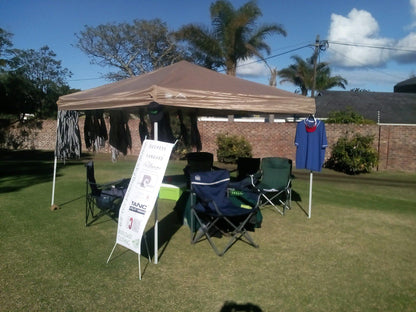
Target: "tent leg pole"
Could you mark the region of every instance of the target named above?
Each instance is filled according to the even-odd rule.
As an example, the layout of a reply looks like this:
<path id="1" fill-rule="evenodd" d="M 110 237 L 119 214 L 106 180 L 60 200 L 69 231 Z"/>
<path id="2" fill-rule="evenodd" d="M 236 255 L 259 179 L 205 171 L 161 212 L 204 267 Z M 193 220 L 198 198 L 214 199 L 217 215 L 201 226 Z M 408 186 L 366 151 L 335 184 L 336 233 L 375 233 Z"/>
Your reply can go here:
<path id="1" fill-rule="evenodd" d="M 308 217 L 310 220 L 311 216 L 312 202 L 312 191 L 313 177 L 313 173 L 311 170 L 310 175 L 309 192 L 309 204 Z"/>
<path id="2" fill-rule="evenodd" d="M 55 155 L 54 161 L 54 165 L 53 180 L 52 191 L 51 206 L 54 204 L 55 186 L 56 180 L 57 159 L 57 158 Z"/>
<path id="3" fill-rule="evenodd" d="M 158 262 L 158 204 L 156 200 L 156 202 L 154 212 L 155 212 L 155 216 L 154 233 L 154 263 L 157 264 Z"/>
<path id="4" fill-rule="evenodd" d="M 155 209 L 155 216 L 154 235 L 154 263 L 157 264 L 158 262 L 158 211 L 157 202 L 156 200 Z M 158 122 L 154 122 L 154 140 L 158 141 Z"/>

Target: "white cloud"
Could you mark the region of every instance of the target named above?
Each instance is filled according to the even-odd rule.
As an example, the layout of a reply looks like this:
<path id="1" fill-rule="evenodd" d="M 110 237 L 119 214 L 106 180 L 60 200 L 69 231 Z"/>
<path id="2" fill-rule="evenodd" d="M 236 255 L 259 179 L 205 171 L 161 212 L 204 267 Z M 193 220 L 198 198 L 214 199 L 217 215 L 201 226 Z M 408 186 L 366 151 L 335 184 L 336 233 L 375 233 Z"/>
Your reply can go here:
<path id="1" fill-rule="evenodd" d="M 266 65 L 262 61 L 258 61 L 258 60 L 254 58 L 250 58 L 243 61 L 239 61 L 238 63 L 237 70 L 237 74 L 238 76 L 249 77 L 268 77 L 270 74 L 270 72 Z"/>
<path id="2" fill-rule="evenodd" d="M 416 17 L 416 0 L 410 0 L 411 11 L 414 16 Z"/>
<path id="3" fill-rule="evenodd" d="M 335 14 L 331 14 L 331 23 L 328 36 L 330 51 L 330 61 L 335 65 L 350 67 L 373 66 L 380 66 L 384 64 L 391 58 L 392 54 L 391 50 L 380 49 L 358 46 L 356 45 L 391 47 L 395 40 L 379 37 L 379 26 L 377 22 L 369 12 L 362 10 L 358 10 L 353 8 L 347 17 Z M 335 44 L 337 43 L 349 44 L 347 45 Z"/>
<path id="4" fill-rule="evenodd" d="M 396 48 L 400 49 L 393 55 L 394 59 L 400 63 L 412 63 L 416 62 L 416 52 L 410 52 L 412 51 L 416 51 L 416 32 L 412 32 L 404 38 L 397 41 Z"/>

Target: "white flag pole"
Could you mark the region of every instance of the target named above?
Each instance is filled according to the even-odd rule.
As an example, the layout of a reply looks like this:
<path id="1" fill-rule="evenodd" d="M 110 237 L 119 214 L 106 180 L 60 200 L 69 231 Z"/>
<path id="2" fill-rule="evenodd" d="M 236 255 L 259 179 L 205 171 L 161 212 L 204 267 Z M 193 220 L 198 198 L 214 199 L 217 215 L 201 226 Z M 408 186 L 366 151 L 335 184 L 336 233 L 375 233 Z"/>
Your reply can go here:
<path id="1" fill-rule="evenodd" d="M 311 216 L 312 200 L 312 189 L 313 177 L 313 173 L 314 172 L 310 171 L 310 175 L 309 192 L 309 208 L 308 217 L 310 220 Z"/>

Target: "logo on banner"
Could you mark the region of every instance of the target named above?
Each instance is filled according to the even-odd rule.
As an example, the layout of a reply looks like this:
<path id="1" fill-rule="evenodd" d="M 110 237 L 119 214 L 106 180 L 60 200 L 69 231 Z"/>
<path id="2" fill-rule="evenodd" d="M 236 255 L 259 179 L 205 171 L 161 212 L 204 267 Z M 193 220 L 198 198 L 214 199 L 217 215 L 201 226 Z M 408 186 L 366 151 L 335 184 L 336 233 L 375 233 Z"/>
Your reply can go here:
<path id="1" fill-rule="evenodd" d="M 139 202 L 132 201 L 129 207 L 129 210 L 140 214 L 145 214 L 147 207 L 147 205 L 146 204 L 142 204 Z"/>
<path id="2" fill-rule="evenodd" d="M 149 175 L 145 175 L 147 174 L 143 175 L 142 182 L 141 180 L 140 186 L 144 188 L 148 185 L 150 185 L 151 180 L 151 176 Z"/>

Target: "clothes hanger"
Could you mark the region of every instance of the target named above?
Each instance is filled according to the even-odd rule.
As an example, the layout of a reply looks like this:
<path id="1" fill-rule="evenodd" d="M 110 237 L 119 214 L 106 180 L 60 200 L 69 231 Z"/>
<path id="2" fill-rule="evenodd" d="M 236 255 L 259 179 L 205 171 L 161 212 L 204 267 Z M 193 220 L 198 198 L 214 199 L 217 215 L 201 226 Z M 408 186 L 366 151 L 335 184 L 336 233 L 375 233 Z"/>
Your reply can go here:
<path id="1" fill-rule="evenodd" d="M 307 119 L 309 120 L 307 121 L 314 121 L 312 122 L 316 123 L 316 119 L 314 115 L 315 114 L 310 114 Z"/>
<path id="2" fill-rule="evenodd" d="M 317 121 L 314 115 L 315 114 L 310 114 L 305 120 L 305 124 L 309 127 L 313 127 L 317 125 Z"/>

